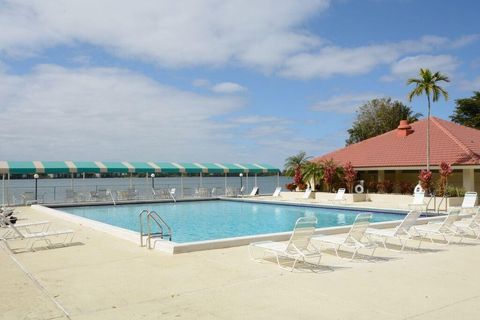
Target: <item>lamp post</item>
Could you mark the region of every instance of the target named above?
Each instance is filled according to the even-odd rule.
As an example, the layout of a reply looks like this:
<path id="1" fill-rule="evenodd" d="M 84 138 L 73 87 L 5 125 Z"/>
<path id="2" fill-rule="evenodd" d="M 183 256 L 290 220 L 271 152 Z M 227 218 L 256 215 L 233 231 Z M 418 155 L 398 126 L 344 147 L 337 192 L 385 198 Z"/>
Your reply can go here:
<path id="1" fill-rule="evenodd" d="M 243 196 L 243 173 L 241 173 L 239 174 L 240 180 L 240 192 Z"/>
<path id="2" fill-rule="evenodd" d="M 34 177 L 35 181 L 35 200 L 36 202 L 38 200 L 37 196 L 38 192 L 37 193 L 38 189 L 38 180 L 39 176 L 36 172 L 33 177 Z"/>
<path id="3" fill-rule="evenodd" d="M 152 179 L 152 188 L 154 191 L 155 186 L 154 177 L 155 179 L 155 174 L 153 173 L 150 175 Z"/>

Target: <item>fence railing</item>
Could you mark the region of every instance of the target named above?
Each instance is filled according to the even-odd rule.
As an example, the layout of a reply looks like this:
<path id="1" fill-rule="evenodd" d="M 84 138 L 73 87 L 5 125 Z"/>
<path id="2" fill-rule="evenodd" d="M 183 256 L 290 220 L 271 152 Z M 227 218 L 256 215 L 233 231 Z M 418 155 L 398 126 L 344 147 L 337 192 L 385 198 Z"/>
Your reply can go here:
<path id="1" fill-rule="evenodd" d="M 38 184 L 36 188 L 33 180 L 14 180 L 5 187 L 0 187 L 2 205 L 23 205 L 37 202 L 46 204 L 112 202 L 112 196 L 115 201 L 152 200 L 171 199 L 170 190 L 175 187 L 175 199 L 196 198 L 203 198 L 223 196 L 235 197 L 241 193 L 241 185 L 237 179 L 230 179 L 227 185 L 224 180 L 203 178 L 202 184 L 197 183 L 176 181 L 167 183 L 162 183 L 161 179 L 156 179 L 154 184 L 140 180 L 134 181 L 121 179 L 117 179 L 112 183 L 103 183 L 103 181 L 78 181 L 70 183 L 66 181 L 57 182 L 54 178 L 48 181 L 38 181 L 44 184 L 48 182 L 49 186 Z M 258 185 L 263 192 L 268 193 L 273 191 L 277 185 L 277 177 L 260 179 Z M 249 194 L 249 191 L 244 183 L 242 193 Z M 253 188 L 254 184 L 250 183 L 249 188 Z"/>

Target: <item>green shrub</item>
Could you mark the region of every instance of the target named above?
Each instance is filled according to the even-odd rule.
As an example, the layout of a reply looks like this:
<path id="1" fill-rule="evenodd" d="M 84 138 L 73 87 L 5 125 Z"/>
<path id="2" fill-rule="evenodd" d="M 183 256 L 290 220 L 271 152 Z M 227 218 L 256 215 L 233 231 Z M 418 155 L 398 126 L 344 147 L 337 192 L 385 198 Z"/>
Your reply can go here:
<path id="1" fill-rule="evenodd" d="M 465 190 L 464 188 L 460 187 L 451 186 L 447 186 L 446 191 L 447 195 L 451 197 L 462 197 L 464 196 L 466 191 Z"/>

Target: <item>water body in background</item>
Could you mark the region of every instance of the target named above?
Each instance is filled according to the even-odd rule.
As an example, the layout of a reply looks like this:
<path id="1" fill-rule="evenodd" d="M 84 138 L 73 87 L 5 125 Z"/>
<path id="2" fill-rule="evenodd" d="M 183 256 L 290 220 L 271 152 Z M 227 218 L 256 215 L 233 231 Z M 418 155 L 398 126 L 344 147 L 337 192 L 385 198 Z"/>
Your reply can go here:
<path id="1" fill-rule="evenodd" d="M 139 199 L 152 199 L 152 180 L 150 177 L 136 178 L 122 177 L 124 178 L 92 178 L 58 179 L 40 178 L 37 182 L 37 197 L 40 202 L 48 203 L 65 202 L 67 191 L 73 189 L 76 194 L 82 195 L 82 199 L 89 200 L 89 195 L 93 192 L 103 189 L 115 191 L 124 191 L 132 188 L 136 190 Z M 195 195 L 195 190 L 201 187 L 210 190 L 215 189 L 215 195 L 225 195 L 225 185 L 227 188 L 239 190 L 241 185 L 244 187 L 244 194 L 248 194 L 255 185 L 255 179 L 252 175 L 248 177 L 244 176 L 241 183 L 239 176 L 220 177 L 192 177 L 155 177 L 153 182 L 156 190 L 175 188 L 177 197 L 182 197 L 182 184 L 183 186 L 183 196 L 188 197 Z M 2 204 L 23 204 L 28 197 L 31 199 L 35 191 L 35 179 L 19 179 L 7 181 L 9 180 L 0 181 L 0 188 Z M 262 176 L 257 178 L 257 185 L 261 194 L 271 194 L 277 186 L 277 176 Z M 285 184 L 291 182 L 292 178 L 281 176 L 278 179 L 278 185 L 285 189 Z"/>

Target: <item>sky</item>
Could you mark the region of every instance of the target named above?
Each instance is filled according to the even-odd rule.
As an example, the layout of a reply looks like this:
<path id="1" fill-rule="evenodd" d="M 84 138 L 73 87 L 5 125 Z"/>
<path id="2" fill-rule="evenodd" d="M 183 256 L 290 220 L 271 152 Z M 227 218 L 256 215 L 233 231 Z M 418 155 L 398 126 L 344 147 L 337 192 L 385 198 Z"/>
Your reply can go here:
<path id="1" fill-rule="evenodd" d="M 456 99 L 472 96 L 474 90 L 480 90 L 480 2 L 475 0 L 442 1 L 434 0 L 229 0 L 140 1 L 48 0 L 14 1 L 0 0 L 0 160 L 58 160 L 228 162 L 267 163 L 283 167 L 285 158 L 303 150 L 312 156 L 318 156 L 344 146 L 357 109 L 369 99 L 387 97 L 404 102 L 416 112 L 427 113 L 425 96 L 408 102 L 406 79 L 417 76 L 420 67 L 447 74 L 451 82 L 444 85 L 450 95 L 449 100 L 434 103 L 431 114 L 446 120 L 453 113 Z"/>

